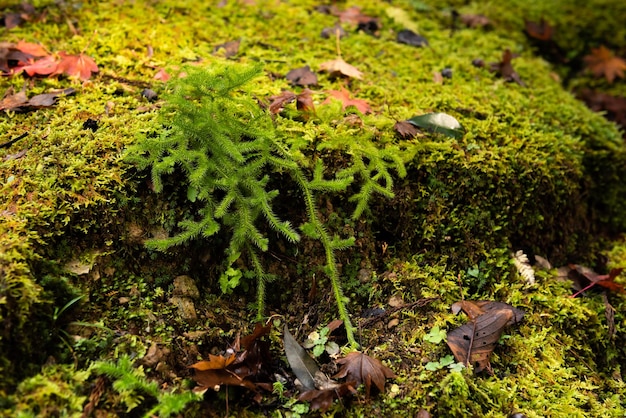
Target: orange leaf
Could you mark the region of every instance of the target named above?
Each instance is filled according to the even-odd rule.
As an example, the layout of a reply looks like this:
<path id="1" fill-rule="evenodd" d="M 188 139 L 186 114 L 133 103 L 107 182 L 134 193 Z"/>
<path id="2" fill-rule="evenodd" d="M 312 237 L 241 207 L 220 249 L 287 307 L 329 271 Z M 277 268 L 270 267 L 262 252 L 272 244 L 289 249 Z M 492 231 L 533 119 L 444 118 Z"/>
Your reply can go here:
<path id="1" fill-rule="evenodd" d="M 584 57 L 584 60 L 587 67 L 593 73 L 595 77 L 600 77 L 604 76 L 609 83 L 612 83 L 616 77 L 624 78 L 624 70 L 626 70 L 626 61 L 619 57 L 614 56 L 613 52 L 602 45 L 598 48 L 592 48 L 591 54 Z"/>
<path id="2" fill-rule="evenodd" d="M 355 106 L 362 114 L 367 114 L 372 112 L 371 108 L 367 101 L 362 99 L 354 99 L 350 97 L 350 92 L 342 87 L 342 91 L 331 90 L 326 91 L 331 96 L 325 100 L 322 104 L 326 104 L 330 103 L 330 99 L 334 98 L 342 102 L 342 109 L 346 110 L 345 109 L 350 106 Z"/>
<path id="3" fill-rule="evenodd" d="M 351 65 L 346 62 L 341 58 L 337 58 L 337 59 L 324 62 L 320 65 L 320 70 L 328 72 L 332 76 L 343 75 L 349 77 L 358 79 L 362 79 L 363 73 L 361 72 L 355 67 Z"/>
<path id="4" fill-rule="evenodd" d="M 214 369 L 222 369 L 228 366 L 234 362 L 236 358 L 235 354 L 228 357 L 226 357 L 209 354 L 209 360 L 200 361 L 188 367 L 201 371 L 209 370 Z"/>
<path id="5" fill-rule="evenodd" d="M 41 44 L 31 43 L 23 41 L 18 41 L 16 48 L 22 52 L 33 56 L 34 57 L 43 57 L 49 55 L 45 48 Z"/>
<path id="6" fill-rule="evenodd" d="M 65 52 L 59 52 L 60 61 L 56 70 L 53 74 L 65 74 L 71 77 L 77 77 L 84 81 L 90 79 L 92 71 L 95 73 L 99 71 L 98 67 L 92 58 L 83 54 L 73 55 L 66 54 Z"/>

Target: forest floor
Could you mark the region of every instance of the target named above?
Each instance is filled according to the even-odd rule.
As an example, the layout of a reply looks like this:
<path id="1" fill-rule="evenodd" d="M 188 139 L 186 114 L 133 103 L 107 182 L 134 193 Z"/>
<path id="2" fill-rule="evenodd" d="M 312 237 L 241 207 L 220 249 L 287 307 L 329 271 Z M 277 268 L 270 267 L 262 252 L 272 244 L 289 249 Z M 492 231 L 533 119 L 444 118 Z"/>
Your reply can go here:
<path id="1" fill-rule="evenodd" d="M 626 298 L 622 270 L 626 265 L 626 148 L 623 137 L 626 118 L 625 6 L 618 2 L 506 2 L 372 1 L 333 3 L 240 0 L 211 1 L 15 2 L 0 11 L 4 26 L 0 54 L 0 195 L 0 416 L 274 416 L 360 416 L 617 417 L 626 415 Z M 195 92 L 212 94 L 230 83 L 236 84 L 219 104 L 227 110 L 221 120 L 226 137 L 238 128 L 240 153 L 227 147 L 222 183 L 194 178 L 193 146 L 223 140 L 205 119 L 193 117 L 193 104 L 212 106 Z M 209 219 L 220 224 L 171 245 L 191 225 Z M 223 205 L 230 178 L 249 193 Z M 253 216 L 246 245 L 232 246 L 248 215 Z M 260 137 L 271 150 L 247 155 Z M 266 163 L 256 172 L 245 172 L 260 154 Z"/>

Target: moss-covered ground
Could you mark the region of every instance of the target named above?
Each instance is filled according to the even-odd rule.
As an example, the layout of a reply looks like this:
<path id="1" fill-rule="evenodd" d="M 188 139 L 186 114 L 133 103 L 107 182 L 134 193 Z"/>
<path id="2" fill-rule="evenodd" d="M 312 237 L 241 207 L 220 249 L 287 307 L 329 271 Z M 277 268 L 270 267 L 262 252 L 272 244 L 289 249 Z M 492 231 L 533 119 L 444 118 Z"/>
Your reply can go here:
<path id="1" fill-rule="evenodd" d="M 626 147 L 619 129 L 576 99 L 572 91 L 588 87 L 624 95 L 626 82 L 594 78 L 579 65 L 591 48 L 603 44 L 624 57 L 626 5 L 618 1 L 487 2 L 365 1 L 333 4 L 339 11 L 357 5 L 365 15 L 379 18 L 380 27 L 371 33 L 344 22 L 348 35 L 340 40 L 341 57 L 364 73 L 362 80 L 331 76 L 320 71 L 318 84 L 311 87 L 317 115 L 305 117 L 291 104 L 273 118 L 286 148 L 302 158 L 322 158 L 330 171 L 350 165 L 354 154 L 371 147 L 397 152 L 393 198 L 375 196 L 362 217 L 354 221 L 349 193 L 318 197 L 319 214 L 331 232 L 356 238 L 356 245 L 338 254 L 341 278 L 359 343 L 367 353 L 380 359 L 398 375 L 376 399 L 336 402 L 324 416 L 415 416 L 422 409 L 434 416 L 544 416 L 617 417 L 626 415 L 626 390 L 622 369 L 626 362 L 626 297 L 618 292 L 591 291 L 572 299 L 572 282 L 559 276 L 558 269 L 535 266 L 536 283 L 528 285 L 512 264 L 511 253 L 520 250 L 545 257 L 556 267 L 571 264 L 587 265 L 601 273 L 626 265 L 626 160 Z M 301 92 L 283 77 L 291 70 L 308 64 L 314 71 L 337 56 L 337 40 L 319 34 L 339 20 L 314 1 L 138 1 L 36 1 L 29 21 L 2 33 L 3 42 L 40 42 L 51 51 L 84 52 L 95 60 L 100 70 L 85 82 L 64 77 L 1 77 L 0 91 L 26 91 L 29 97 L 52 89 L 74 87 L 77 94 L 60 98 L 55 106 L 24 113 L 5 111 L 0 116 L 0 144 L 27 135 L 0 152 L 0 412 L 7 416 L 81 416 L 88 405 L 92 416 L 144 416 L 173 393 L 188 393 L 193 386 L 188 365 L 226 349 L 239 333 L 245 335 L 254 328 L 255 282 L 244 278 L 236 290 L 223 295 L 219 282 L 224 266 L 225 235 L 194 241 L 164 253 L 145 249 L 146 239 L 167 237 L 197 207 L 187 199 L 186 178 L 175 171 L 159 195 L 152 191 L 149 172 L 139 171 L 124 158 L 128 146 L 163 129 L 157 117 L 163 100 L 149 101 L 141 92 L 150 88 L 161 98 L 169 87 L 154 76 L 162 69 L 175 77 L 187 65 L 206 67 L 263 63 L 263 73 L 246 88 L 261 103 L 285 89 Z M 276 279 L 268 284 L 266 314 L 291 327 L 299 341 L 337 317 L 319 243 L 308 239 L 294 245 L 277 237 L 262 260 Z M 449 332 L 466 321 L 449 310 L 460 299 L 504 301 L 526 312 L 523 322 L 506 330 L 491 358 L 493 376 L 440 366 L 451 352 L 444 342 L 428 337 L 436 326 Z M 309 408 L 296 401 L 291 380 L 283 396 L 265 393 L 259 403 L 244 389 L 206 393 L 201 401 L 188 400 L 184 416 L 226 416 L 262 416 L 297 416 Z M 397 136 L 394 123 L 429 112 L 444 112 L 458 119 L 466 132 L 461 139 L 425 132 L 412 139 Z M 524 21 L 544 18 L 555 27 L 555 39 L 567 53 L 568 63 L 549 63 L 540 56 L 523 33 Z M 273 173 L 279 216 L 298 225 L 306 219 L 296 190 L 278 173 Z M 373 107 L 367 116 L 334 102 L 322 104 L 330 91 L 343 87 Z M 184 274 L 192 278 L 201 295 L 193 300 L 196 315 L 184 311 L 174 279 Z M 526 87 L 504 79 L 488 69 L 508 49 L 519 55 L 511 63 Z M 492 22 L 487 28 L 451 27 L 453 11 L 486 15 Z M 280 328 L 271 331 L 274 373 L 292 378 L 282 352 Z M 395 42 L 398 31 L 409 28 L 425 36 L 430 46 L 421 48 Z M 239 39 L 239 50 L 230 58 L 216 46 Z M 111 378 L 106 362 L 116 363 L 124 378 Z M 19 9 L 18 1 L 10 1 L 5 12 Z M 439 76 L 444 69 L 451 69 L 452 78 Z M 244 259 L 236 267 L 244 272 L 248 267 Z M 397 309 L 399 299 L 411 307 Z M 430 297 L 430 303 L 411 304 Z"/>

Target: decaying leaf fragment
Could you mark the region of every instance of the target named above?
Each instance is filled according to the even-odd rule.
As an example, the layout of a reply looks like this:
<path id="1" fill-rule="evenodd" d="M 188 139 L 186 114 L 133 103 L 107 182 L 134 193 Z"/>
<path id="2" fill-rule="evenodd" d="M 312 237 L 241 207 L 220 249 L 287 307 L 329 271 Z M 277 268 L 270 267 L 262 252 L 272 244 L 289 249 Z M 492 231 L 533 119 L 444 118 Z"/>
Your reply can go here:
<path id="1" fill-rule="evenodd" d="M 523 250 L 519 250 L 511 254 L 512 259 L 517 270 L 520 275 L 525 281 L 526 283 L 531 285 L 535 283 L 535 276 L 534 271 L 527 256 Z"/>
<path id="2" fill-rule="evenodd" d="M 452 305 L 453 312 L 457 313 L 462 310 L 468 315 L 470 321 L 462 326 L 447 333 L 447 343 L 454 355 L 456 360 L 466 365 L 475 364 L 476 373 L 486 370 L 491 374 L 493 373 L 490 365 L 489 358 L 505 328 L 520 322 L 524 315 L 523 311 L 505 303 L 492 301 L 461 301 Z"/>

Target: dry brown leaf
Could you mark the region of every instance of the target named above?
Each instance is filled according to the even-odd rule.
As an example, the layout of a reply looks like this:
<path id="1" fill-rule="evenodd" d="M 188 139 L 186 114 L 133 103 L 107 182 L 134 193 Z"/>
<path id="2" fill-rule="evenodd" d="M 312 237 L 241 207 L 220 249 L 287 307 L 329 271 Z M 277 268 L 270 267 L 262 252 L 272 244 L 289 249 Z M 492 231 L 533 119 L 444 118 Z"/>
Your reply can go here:
<path id="1" fill-rule="evenodd" d="M 294 69 L 288 72 L 285 77 L 294 85 L 307 86 L 312 85 L 316 85 L 318 81 L 315 73 L 311 71 L 310 67 L 308 65 L 306 66 Z"/>
<path id="2" fill-rule="evenodd" d="M 626 70 L 626 62 L 621 58 L 616 56 L 609 49 L 602 45 L 598 48 L 592 48 L 591 54 L 584 57 L 584 60 L 587 67 L 593 73 L 595 77 L 600 77 L 604 76 L 609 83 L 613 83 L 616 77 L 624 78 L 624 70 Z"/>
<path id="3" fill-rule="evenodd" d="M 320 410 L 324 413 L 330 407 L 335 399 L 340 399 L 349 394 L 355 394 L 357 393 L 354 386 L 356 386 L 356 382 L 347 382 L 328 389 L 318 390 L 316 389 L 303 392 L 298 398 L 299 401 L 307 401 L 311 402 L 311 410 Z"/>
<path id="4" fill-rule="evenodd" d="M 419 132 L 418 128 L 413 124 L 406 121 L 399 121 L 394 125 L 394 129 L 399 136 L 403 139 L 407 139 L 412 138 Z"/>
<path id="5" fill-rule="evenodd" d="M 339 360 L 336 362 L 342 366 L 339 372 L 333 377 L 338 378 L 345 378 L 350 381 L 355 381 L 357 385 L 364 384 L 366 392 L 366 397 L 369 397 L 372 384 L 381 392 L 384 392 L 385 378 L 395 378 L 396 376 L 392 370 L 382 364 L 379 360 L 359 352 L 353 352 L 348 354 L 345 358 Z"/>
<path id="6" fill-rule="evenodd" d="M 525 31 L 528 36 L 534 39 L 541 41 L 549 41 L 553 38 L 554 28 L 550 25 L 542 18 L 539 22 L 535 22 L 526 20 L 525 23 Z"/>
<path id="7" fill-rule="evenodd" d="M 272 96 L 268 99 L 271 101 L 269 106 L 269 110 L 271 114 L 277 114 L 283 110 L 284 106 L 296 100 L 296 94 L 291 91 L 284 91 L 276 96 Z"/>
<path id="8" fill-rule="evenodd" d="M 503 52 L 502 61 L 495 63 L 491 63 L 491 70 L 497 72 L 501 77 L 507 81 L 514 81 L 521 86 L 524 87 L 526 86 L 524 82 L 521 79 L 519 75 L 513 68 L 511 60 L 516 57 L 512 53 L 508 48 Z"/>
<path id="9" fill-rule="evenodd" d="M 25 105 L 29 101 L 24 90 L 23 90 L 18 93 L 12 95 L 12 92 L 8 92 L 2 100 L 0 100 L 0 110 L 11 110 Z"/>
<path id="10" fill-rule="evenodd" d="M 476 373 L 486 370 L 492 373 L 489 358 L 505 328 L 521 321 L 524 316 L 524 312 L 505 303 L 490 301 L 462 301 L 454 304 L 452 310 L 456 313 L 462 310 L 470 317 L 471 321 L 458 328 L 447 333 L 447 343 L 454 355 L 456 360 L 464 364 L 476 364 Z"/>
<path id="11" fill-rule="evenodd" d="M 312 97 L 312 91 L 308 89 L 304 89 L 301 93 L 297 95 L 296 100 L 296 105 L 298 110 L 306 113 L 311 114 L 315 113 L 315 106 Z"/>
<path id="12" fill-rule="evenodd" d="M 342 109 L 346 110 L 345 109 L 350 106 L 355 106 L 357 110 L 364 114 L 367 114 L 372 112 L 371 108 L 367 101 L 362 99 L 354 99 L 350 97 L 350 92 L 343 87 L 341 91 L 333 90 L 328 90 L 327 92 L 330 96 L 321 104 L 326 104 L 330 103 L 331 98 L 341 101 L 342 105 Z"/>
<path id="13" fill-rule="evenodd" d="M 226 42 L 218 45 L 214 47 L 213 51 L 213 55 L 222 54 L 222 57 L 229 58 L 238 54 L 240 43 L 240 39 Z"/>
<path id="14" fill-rule="evenodd" d="M 342 58 L 337 58 L 337 59 L 324 62 L 320 65 L 320 70 L 328 72 L 332 76 L 342 75 L 351 78 L 362 79 L 363 73 L 353 66 L 344 61 Z"/>

